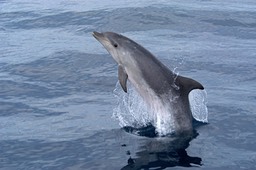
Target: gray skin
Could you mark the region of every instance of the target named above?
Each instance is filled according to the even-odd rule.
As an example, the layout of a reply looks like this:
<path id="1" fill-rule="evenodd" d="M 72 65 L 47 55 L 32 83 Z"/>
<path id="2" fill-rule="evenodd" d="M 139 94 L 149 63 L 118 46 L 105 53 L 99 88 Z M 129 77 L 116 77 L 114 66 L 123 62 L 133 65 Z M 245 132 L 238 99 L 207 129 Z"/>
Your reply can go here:
<path id="1" fill-rule="evenodd" d="M 159 106 L 163 108 L 163 113 L 156 113 L 159 114 L 171 114 L 171 120 L 174 124 L 174 129 L 175 133 L 192 132 L 193 128 L 192 123 L 192 114 L 190 108 L 188 96 L 189 92 L 194 89 L 204 89 L 204 87 L 198 82 L 192 79 L 180 76 L 174 73 L 158 60 L 158 59 L 142 46 L 130 39 L 122 35 L 111 32 L 105 32 L 103 33 L 93 32 L 93 36 L 101 43 L 112 56 L 118 65 L 118 75 L 119 81 L 124 91 L 127 92 L 127 88 L 126 83 L 128 79 L 145 101 L 151 109 L 159 110 Z M 158 122 L 159 126 L 162 122 Z"/>

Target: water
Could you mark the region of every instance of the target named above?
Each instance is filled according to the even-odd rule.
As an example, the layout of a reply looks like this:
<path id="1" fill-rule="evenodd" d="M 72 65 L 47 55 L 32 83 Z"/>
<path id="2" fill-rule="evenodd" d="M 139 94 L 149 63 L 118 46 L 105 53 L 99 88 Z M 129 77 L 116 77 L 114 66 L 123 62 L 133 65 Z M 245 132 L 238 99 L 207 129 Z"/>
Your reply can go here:
<path id="1" fill-rule="evenodd" d="M 113 1 L 109 2 L 72 0 L 68 1 L 51 1 L 47 0 L 35 2 L 27 0 L 13 1 L 0 0 L 0 7 L 0 154 L 0 170 L 31 169 L 130 169 L 156 167 L 166 167 L 166 169 L 182 169 L 187 166 L 193 165 L 190 169 L 219 169 L 255 169 L 256 155 L 255 143 L 256 139 L 255 131 L 256 53 L 256 4 L 254 0 L 236 1 L 202 1 L 198 0 L 186 1 Z M 141 137 L 127 133 L 119 127 L 119 121 L 114 118 L 113 113 L 118 106 L 114 91 L 117 80 L 117 67 L 115 63 L 102 46 L 91 36 L 91 31 L 113 31 L 121 33 L 140 43 L 157 56 L 162 61 L 171 68 L 176 68 L 180 74 L 197 80 L 203 84 L 207 91 L 208 124 L 197 129 L 198 136 L 177 138 L 151 138 Z"/>

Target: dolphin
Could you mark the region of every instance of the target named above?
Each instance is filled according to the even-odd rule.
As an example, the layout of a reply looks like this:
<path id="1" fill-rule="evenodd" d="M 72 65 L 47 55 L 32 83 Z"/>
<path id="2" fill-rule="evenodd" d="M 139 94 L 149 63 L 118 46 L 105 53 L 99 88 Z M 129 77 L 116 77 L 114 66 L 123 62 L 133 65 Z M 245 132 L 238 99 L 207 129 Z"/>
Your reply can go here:
<path id="1" fill-rule="evenodd" d="M 106 49 L 112 56 L 118 65 L 118 78 L 123 91 L 127 93 L 127 80 L 129 80 L 131 84 L 147 104 L 151 111 L 155 113 L 155 127 L 161 137 L 170 133 L 181 134 L 193 132 L 193 127 L 192 123 L 193 119 L 192 113 L 190 107 L 188 95 L 194 89 L 199 89 L 203 90 L 204 88 L 200 83 L 190 78 L 181 76 L 173 72 L 146 49 L 134 41 L 120 34 L 112 32 L 104 32 L 102 33 L 96 32 L 91 33 Z M 163 125 L 170 125 L 167 127 Z"/>

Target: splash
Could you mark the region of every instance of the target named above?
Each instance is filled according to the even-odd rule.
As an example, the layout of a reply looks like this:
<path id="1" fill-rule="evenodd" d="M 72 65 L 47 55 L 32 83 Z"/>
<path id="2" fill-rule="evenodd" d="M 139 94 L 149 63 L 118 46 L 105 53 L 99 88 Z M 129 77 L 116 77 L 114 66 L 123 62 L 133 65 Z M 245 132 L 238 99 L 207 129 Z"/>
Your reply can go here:
<path id="1" fill-rule="evenodd" d="M 196 90 L 192 90 L 189 94 L 190 107 L 192 112 L 193 117 L 197 120 L 201 122 L 207 123 L 208 121 L 208 117 L 207 100 L 207 92 L 205 90 L 201 90 L 195 89 Z"/>
<path id="2" fill-rule="evenodd" d="M 131 86 L 128 80 L 127 84 L 128 88 L 129 89 L 127 93 L 124 93 L 119 84 L 119 82 L 117 82 L 114 90 L 114 94 L 117 99 L 117 105 L 115 109 L 114 107 L 113 113 L 113 117 L 114 117 L 119 120 L 119 124 L 121 127 L 130 126 L 136 128 L 144 127 L 154 122 L 154 117 L 152 113 L 145 103 L 142 98 L 136 91 L 132 85 Z"/>
<path id="3" fill-rule="evenodd" d="M 127 84 L 128 88 L 128 93 L 124 93 L 121 87 L 117 81 L 114 91 L 114 94 L 117 99 L 117 105 L 113 111 L 113 117 L 117 119 L 121 127 L 129 127 L 140 128 L 145 127 L 149 125 L 152 125 L 156 127 L 156 133 L 160 136 L 168 134 L 174 132 L 174 124 L 171 112 L 173 112 L 169 106 L 169 105 L 164 103 L 160 103 L 157 97 L 151 100 L 155 101 L 153 106 L 148 107 L 146 103 L 131 84 L 130 84 L 128 80 Z M 194 90 L 190 93 L 189 97 L 191 109 L 194 118 L 199 121 L 203 122 L 207 122 L 208 116 L 208 111 L 206 105 L 207 104 L 206 99 L 207 95 L 205 90 Z M 175 96 L 172 100 L 171 102 L 175 102 Z"/>

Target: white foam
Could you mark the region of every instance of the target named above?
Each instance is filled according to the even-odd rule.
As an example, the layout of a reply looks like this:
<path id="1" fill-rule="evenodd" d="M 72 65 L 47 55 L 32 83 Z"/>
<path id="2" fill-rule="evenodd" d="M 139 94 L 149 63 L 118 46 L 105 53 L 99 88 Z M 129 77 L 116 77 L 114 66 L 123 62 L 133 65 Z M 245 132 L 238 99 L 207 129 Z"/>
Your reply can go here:
<path id="1" fill-rule="evenodd" d="M 113 117 L 117 118 L 119 121 L 119 125 L 122 127 L 127 126 L 131 126 L 137 128 L 145 126 L 150 123 L 153 123 L 154 118 L 151 111 L 148 108 L 142 98 L 130 84 L 129 86 L 129 82 L 127 82 L 128 88 L 129 89 L 127 93 L 124 93 L 119 84 L 119 82 L 118 81 L 114 90 L 114 94 L 117 99 L 117 106 L 114 108 L 113 113 Z"/>
<path id="2" fill-rule="evenodd" d="M 133 86 L 127 81 L 128 89 L 128 93 L 124 93 L 118 81 L 114 90 L 114 94 L 117 99 L 117 104 L 113 111 L 113 116 L 118 120 L 121 127 L 127 126 L 131 126 L 135 128 L 145 127 L 149 124 L 155 125 L 157 133 L 161 136 L 174 132 L 174 124 L 171 112 L 175 111 L 168 105 L 170 104 L 161 103 L 161 101 L 157 99 L 157 95 L 150 100 L 154 100 L 153 105 L 149 107 L 147 105 L 140 95 L 137 92 Z M 206 90 L 193 90 L 189 96 L 190 103 L 193 116 L 197 121 L 207 122 L 208 114 L 206 103 Z M 174 98 L 169 100 L 176 100 Z"/>
<path id="3" fill-rule="evenodd" d="M 197 120 L 205 123 L 208 122 L 208 117 L 207 100 L 207 92 L 205 90 L 201 90 L 195 89 L 196 90 L 192 90 L 189 94 L 190 107 L 192 112 L 193 117 Z"/>

